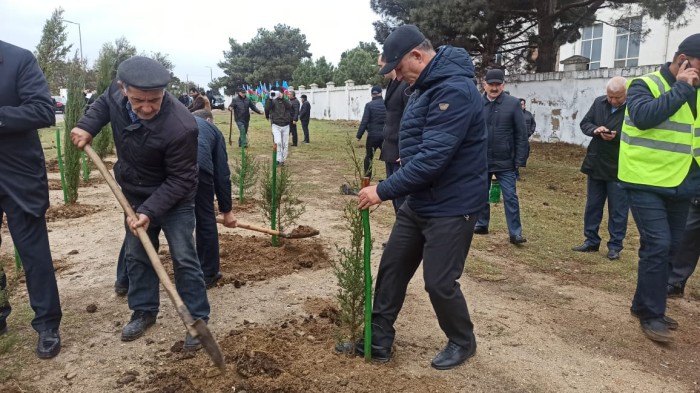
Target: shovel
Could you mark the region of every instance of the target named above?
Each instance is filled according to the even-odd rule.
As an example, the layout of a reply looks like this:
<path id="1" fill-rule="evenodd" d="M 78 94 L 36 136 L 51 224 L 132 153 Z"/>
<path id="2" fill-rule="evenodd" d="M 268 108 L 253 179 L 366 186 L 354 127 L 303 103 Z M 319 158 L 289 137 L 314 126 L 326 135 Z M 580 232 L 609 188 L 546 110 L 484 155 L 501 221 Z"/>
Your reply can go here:
<path id="1" fill-rule="evenodd" d="M 194 321 L 189 311 L 177 292 L 165 270 L 145 230 L 139 227 L 137 233 L 154 269 L 168 296 L 175 306 L 177 311 L 187 330 L 192 337 L 198 338 L 200 342 L 216 366 L 223 371 L 225 369 L 224 356 L 218 344 L 203 320 Z M 118 185 L 107 169 L 102 161 L 89 144 L 84 147 L 85 152 L 95 164 L 119 202 L 127 216 L 136 221 L 137 217 Z"/>
<path id="2" fill-rule="evenodd" d="M 292 239 L 296 239 L 312 237 L 320 234 L 320 232 L 316 229 L 309 227 L 300 227 L 292 232 L 290 233 L 285 233 L 275 230 L 250 224 L 239 222 L 236 223 L 236 228 L 241 228 L 255 231 L 271 235 L 275 235 L 284 238 Z M 221 217 L 217 217 L 216 222 L 223 225 L 223 220 Z"/>

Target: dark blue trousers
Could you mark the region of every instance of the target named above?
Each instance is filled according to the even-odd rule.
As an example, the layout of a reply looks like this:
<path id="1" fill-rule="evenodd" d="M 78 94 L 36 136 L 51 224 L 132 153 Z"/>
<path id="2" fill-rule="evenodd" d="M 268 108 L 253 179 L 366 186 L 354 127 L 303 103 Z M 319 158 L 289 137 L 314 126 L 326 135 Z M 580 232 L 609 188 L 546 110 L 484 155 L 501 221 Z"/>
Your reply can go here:
<path id="1" fill-rule="evenodd" d="M 212 175 L 200 171 L 197 192 L 195 199 L 195 211 L 196 223 L 195 230 L 196 250 L 202 269 L 205 281 L 213 279 L 219 271 L 220 265 L 219 244 L 218 231 L 214 206 L 214 195 L 215 193 Z"/>
<path id="2" fill-rule="evenodd" d="M 385 162 L 386 172 L 387 179 L 394 173 L 399 170 L 401 164 L 394 162 Z M 392 201 L 393 206 L 396 214 L 398 214 L 399 209 L 404 202 L 406 197 L 400 197 L 393 200 Z"/>
<path id="3" fill-rule="evenodd" d="M 700 256 L 700 198 L 694 197 L 691 202 L 684 233 L 678 250 L 673 259 L 668 284 L 678 287 L 684 287 L 686 282 L 695 270 Z"/>
<path id="4" fill-rule="evenodd" d="M 623 248 L 623 241 L 626 235 L 629 207 L 627 201 L 627 196 L 625 192 L 616 181 L 607 181 L 594 179 L 588 176 L 587 187 L 587 197 L 584 215 L 584 227 L 585 243 L 592 246 L 599 246 L 601 241 L 599 234 L 599 229 L 602 219 L 606 199 L 608 204 L 608 231 L 611 238 L 607 244 L 609 251 L 621 251 Z"/>

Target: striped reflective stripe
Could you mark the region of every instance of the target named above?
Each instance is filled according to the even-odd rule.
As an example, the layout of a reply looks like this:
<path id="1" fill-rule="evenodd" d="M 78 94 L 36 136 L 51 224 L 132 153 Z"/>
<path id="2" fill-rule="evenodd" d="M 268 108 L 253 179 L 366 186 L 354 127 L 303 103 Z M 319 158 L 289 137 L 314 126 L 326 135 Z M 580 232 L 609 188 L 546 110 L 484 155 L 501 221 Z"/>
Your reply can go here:
<path id="1" fill-rule="evenodd" d="M 696 157 L 700 157 L 700 148 L 697 148 L 693 150 L 693 155 Z"/>
<path id="2" fill-rule="evenodd" d="M 644 147 L 657 150 L 668 151 L 670 152 L 687 154 L 691 152 L 695 155 L 700 154 L 700 149 L 696 149 L 694 151 L 691 146 L 687 144 L 683 144 L 661 141 L 638 137 L 631 136 L 624 132 L 623 132 L 620 139 L 630 145 Z M 697 150 L 699 153 L 694 153 Z"/>
<path id="3" fill-rule="evenodd" d="M 689 124 L 680 123 L 672 121 L 667 119 L 654 127 L 656 129 L 672 131 L 684 133 L 691 133 L 693 130 L 693 126 Z M 628 116 L 625 116 L 625 124 L 631 127 L 637 128 Z M 695 135 L 698 135 L 697 130 Z"/>
<path id="4" fill-rule="evenodd" d="M 656 84 L 660 92 L 660 94 L 664 94 L 666 92 L 666 88 L 663 82 L 657 75 L 653 74 L 645 75 L 648 77 Z"/>

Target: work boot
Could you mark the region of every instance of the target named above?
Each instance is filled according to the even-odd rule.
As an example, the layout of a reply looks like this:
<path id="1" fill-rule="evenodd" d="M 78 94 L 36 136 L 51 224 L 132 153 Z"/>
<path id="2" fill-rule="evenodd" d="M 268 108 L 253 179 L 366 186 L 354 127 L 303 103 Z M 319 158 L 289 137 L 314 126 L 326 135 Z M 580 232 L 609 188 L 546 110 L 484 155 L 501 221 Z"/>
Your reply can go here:
<path id="1" fill-rule="evenodd" d="M 223 277 L 221 273 L 222 272 L 217 272 L 213 277 L 209 278 L 205 278 L 205 284 L 207 289 L 210 289 L 216 286 L 216 283 Z"/>
<path id="2" fill-rule="evenodd" d="M 667 287 L 667 297 L 670 298 L 682 298 L 684 295 L 684 288 L 681 284 L 681 286 L 671 285 L 673 284 L 668 284 Z"/>
<path id="3" fill-rule="evenodd" d="M 596 252 L 599 250 L 599 246 L 597 246 L 591 245 L 587 243 L 583 243 L 582 245 L 576 246 L 571 249 L 572 251 L 581 252 Z"/>
<path id="4" fill-rule="evenodd" d="M 128 293 L 128 285 L 123 285 L 117 282 L 115 282 L 114 289 L 116 295 L 120 297 L 125 297 Z"/>
<path id="5" fill-rule="evenodd" d="M 525 238 L 521 235 L 513 235 L 515 236 L 510 236 L 510 243 L 515 245 L 519 245 L 527 242 L 527 239 Z"/>
<path id="6" fill-rule="evenodd" d="M 156 320 L 156 313 L 140 311 L 135 311 L 132 315 L 130 322 L 123 328 L 121 336 L 121 341 L 132 341 L 140 337 L 145 333 L 146 329 L 154 324 Z"/>
<path id="7" fill-rule="evenodd" d="M 199 339 L 191 336 L 189 332 L 186 335 L 182 348 L 183 352 L 192 352 L 200 350 L 202 347 L 201 343 Z"/>
<path id="8" fill-rule="evenodd" d="M 57 328 L 55 329 L 49 329 L 39 332 L 39 336 L 36 350 L 36 354 L 38 358 L 45 359 L 49 359 L 54 357 L 58 355 L 60 351 L 61 347 L 61 342 L 59 333 Z"/>
<path id="9" fill-rule="evenodd" d="M 642 330 L 648 338 L 656 342 L 669 343 L 675 341 L 669 329 L 669 327 L 661 317 L 656 319 L 640 320 L 640 326 Z"/>
<path id="10" fill-rule="evenodd" d="M 341 353 L 351 353 L 354 349 L 354 354 L 360 357 L 364 357 L 364 340 L 360 340 L 355 343 L 350 342 L 346 342 L 337 344 L 335 348 L 336 352 Z M 381 363 L 387 362 L 391 359 L 393 354 L 391 350 L 386 348 L 375 345 L 372 345 L 371 352 L 371 356 L 372 360 Z"/>
<path id="11" fill-rule="evenodd" d="M 678 328 L 679 324 L 676 320 L 672 318 L 667 316 L 663 316 L 662 321 L 667 326 L 669 330 L 675 330 Z M 637 312 L 632 309 L 630 309 L 630 314 L 639 320 L 640 316 Z"/>
<path id="12" fill-rule="evenodd" d="M 486 227 L 480 226 L 476 226 L 474 229 L 473 233 L 476 234 L 484 235 L 489 233 L 488 228 Z"/>

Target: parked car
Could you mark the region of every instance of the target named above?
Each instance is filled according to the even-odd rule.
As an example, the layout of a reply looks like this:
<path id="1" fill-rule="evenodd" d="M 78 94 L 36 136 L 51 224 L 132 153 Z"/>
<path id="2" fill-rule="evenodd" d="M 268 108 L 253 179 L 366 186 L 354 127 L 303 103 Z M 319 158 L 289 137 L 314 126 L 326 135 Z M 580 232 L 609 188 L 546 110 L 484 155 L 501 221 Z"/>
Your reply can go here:
<path id="1" fill-rule="evenodd" d="M 54 102 L 55 113 L 64 113 L 65 111 L 65 106 L 67 102 L 67 99 L 61 96 L 52 96 L 52 99 Z"/>
<path id="2" fill-rule="evenodd" d="M 224 97 L 220 95 L 214 95 L 211 104 L 212 109 L 218 109 L 223 110 L 225 107 L 224 101 Z"/>

